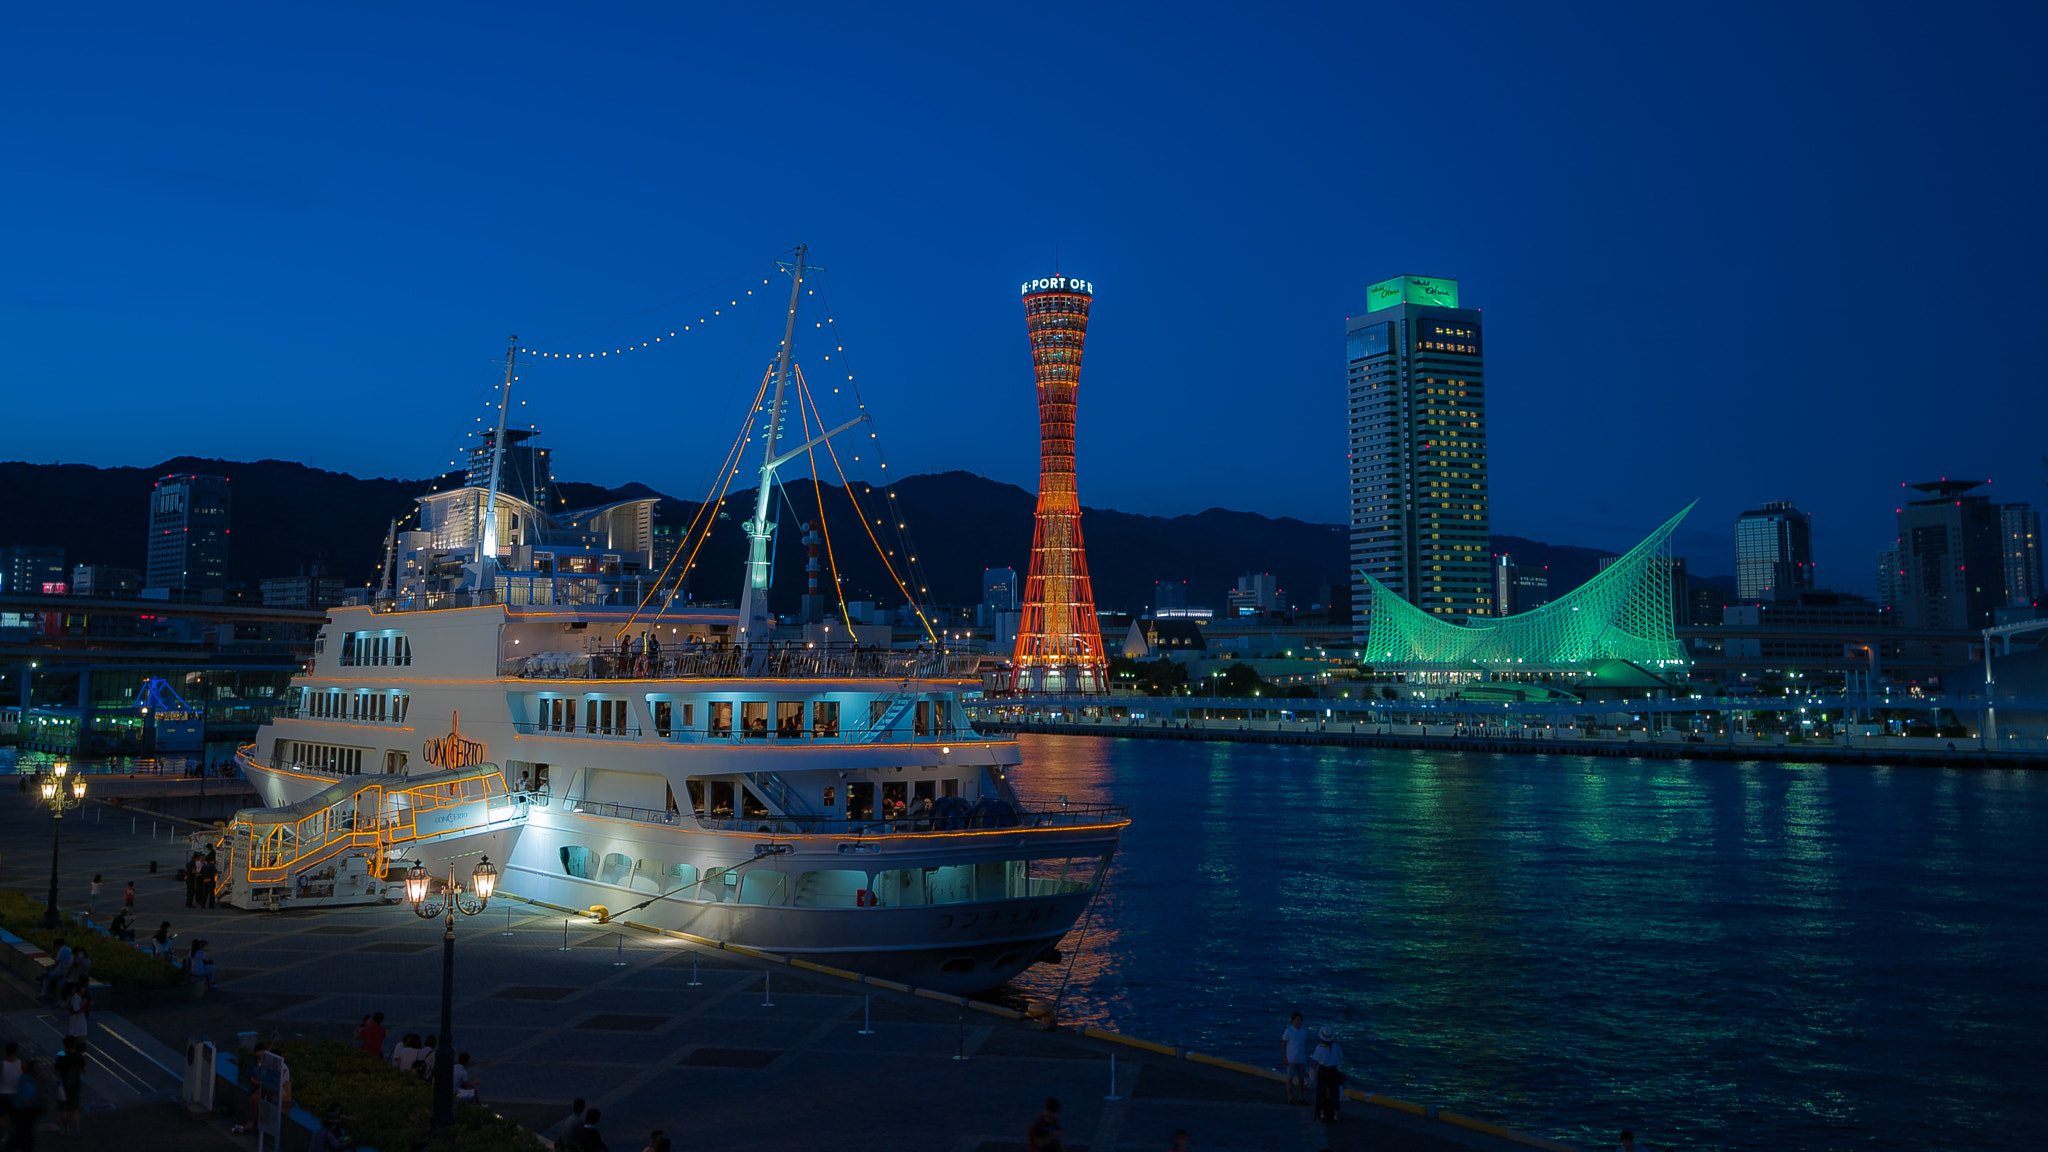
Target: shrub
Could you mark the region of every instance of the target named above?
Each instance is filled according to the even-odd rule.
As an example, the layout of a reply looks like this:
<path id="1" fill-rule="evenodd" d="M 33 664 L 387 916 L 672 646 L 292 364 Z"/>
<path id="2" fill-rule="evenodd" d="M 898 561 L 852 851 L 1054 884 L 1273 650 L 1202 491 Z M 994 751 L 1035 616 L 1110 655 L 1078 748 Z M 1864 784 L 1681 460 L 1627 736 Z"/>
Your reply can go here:
<path id="1" fill-rule="evenodd" d="M 294 1102 L 316 1117 L 340 1114 L 343 1126 L 358 1143 L 387 1152 L 423 1148 L 433 1152 L 494 1152 L 545 1148 L 535 1134 L 481 1106 L 457 1104 L 453 1126 L 431 1133 L 432 1083 L 400 1070 L 356 1047 L 336 1040 L 291 1040 L 281 1045 L 280 1052 L 290 1069 Z"/>
<path id="2" fill-rule="evenodd" d="M 60 914 L 60 927 L 53 930 L 40 926 L 47 904 L 20 892 L 0 891 L 0 927 L 54 955 L 57 949 L 56 938 L 61 936 L 74 945 L 84 945 L 92 961 L 92 977 L 122 988 L 155 988 L 175 985 L 185 979 L 182 970 L 171 961 L 151 957 L 128 944 L 84 927 L 69 914 Z"/>

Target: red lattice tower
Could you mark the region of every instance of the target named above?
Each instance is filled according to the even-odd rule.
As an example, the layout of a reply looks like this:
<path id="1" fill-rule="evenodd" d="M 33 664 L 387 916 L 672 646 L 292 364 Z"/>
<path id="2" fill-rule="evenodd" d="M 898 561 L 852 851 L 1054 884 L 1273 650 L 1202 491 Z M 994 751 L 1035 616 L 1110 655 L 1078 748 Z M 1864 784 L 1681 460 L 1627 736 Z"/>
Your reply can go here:
<path id="1" fill-rule="evenodd" d="M 1074 450 L 1078 384 L 1093 284 L 1073 278 L 1057 276 L 1025 283 L 1023 297 L 1038 391 L 1041 426 L 1041 477 L 1031 562 L 1024 590 L 1012 681 L 1017 691 L 1106 692 L 1106 664 L 1082 539 Z"/>

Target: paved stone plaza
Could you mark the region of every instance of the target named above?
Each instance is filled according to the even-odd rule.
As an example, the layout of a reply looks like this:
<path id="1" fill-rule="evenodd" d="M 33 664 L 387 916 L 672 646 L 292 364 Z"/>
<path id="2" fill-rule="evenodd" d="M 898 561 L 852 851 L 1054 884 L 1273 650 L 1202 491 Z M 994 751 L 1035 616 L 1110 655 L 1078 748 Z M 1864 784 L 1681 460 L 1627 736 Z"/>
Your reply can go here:
<path id="1" fill-rule="evenodd" d="M 474 1054 L 484 1102 L 540 1130 L 559 1120 L 577 1095 L 603 1110 L 603 1136 L 614 1150 L 637 1152 L 655 1127 L 674 1135 L 678 1148 L 767 1149 L 813 1148 L 982 1152 L 1023 1148 L 1026 1126 L 1046 1095 L 1062 1098 L 1069 1149 L 1164 1149 L 1180 1127 L 1203 1152 L 1237 1149 L 1519 1149 L 1522 1145 L 1353 1101 L 1336 1127 L 1313 1123 L 1308 1107 L 1286 1107 L 1280 1084 L 901 994 L 578 919 L 565 924 L 560 913 L 499 899 L 480 917 L 458 917 L 456 1046 Z M 219 987 L 198 1001 L 94 1018 L 109 1063 L 95 1066 L 84 1141 L 46 1136 L 52 1147 L 228 1147 L 163 1103 L 186 1038 L 203 1034 L 230 1049 L 238 1032 L 347 1039 L 363 1013 L 384 1011 L 390 1039 L 437 1030 L 442 929 L 403 906 L 267 913 L 185 909 L 183 884 L 173 878 L 189 825 L 149 836 L 150 819 L 92 805 L 66 818 L 60 905 L 81 912 L 92 873 L 106 876 L 100 919 L 109 919 L 126 881 L 137 880 L 143 933 L 169 919 L 181 945 L 199 936 L 211 941 Z M 51 815 L 10 790 L 0 793 L 0 886 L 40 895 L 47 887 Z M 12 986 L 0 997 L 5 1035 L 47 1049 L 55 1016 Z M 165 1136 L 143 1145 L 115 1134 L 126 1116 Z M 1116 1052 L 1120 1101 L 1108 1102 L 1110 1054 Z M 866 995 L 872 995 L 873 1035 L 860 1035 Z"/>

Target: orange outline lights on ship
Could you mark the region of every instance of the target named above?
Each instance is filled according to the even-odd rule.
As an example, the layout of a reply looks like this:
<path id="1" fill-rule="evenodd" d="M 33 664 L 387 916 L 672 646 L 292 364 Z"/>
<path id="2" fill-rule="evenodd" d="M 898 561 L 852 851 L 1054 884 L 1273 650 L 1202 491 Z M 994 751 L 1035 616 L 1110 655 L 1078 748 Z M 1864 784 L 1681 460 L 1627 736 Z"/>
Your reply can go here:
<path id="1" fill-rule="evenodd" d="M 1078 384 L 1093 284 L 1076 278 L 1056 276 L 1025 282 L 1022 291 L 1038 396 L 1041 427 L 1041 474 L 1030 566 L 1025 584 L 1011 686 L 1019 691 L 1106 692 L 1106 663 L 1082 538 L 1074 452 Z"/>

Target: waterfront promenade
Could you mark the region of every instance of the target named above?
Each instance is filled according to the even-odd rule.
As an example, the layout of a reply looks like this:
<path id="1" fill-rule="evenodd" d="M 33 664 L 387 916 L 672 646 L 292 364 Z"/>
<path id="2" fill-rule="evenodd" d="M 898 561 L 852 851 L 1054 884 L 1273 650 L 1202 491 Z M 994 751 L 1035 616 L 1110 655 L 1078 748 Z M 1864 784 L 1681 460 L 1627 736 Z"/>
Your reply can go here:
<path id="1" fill-rule="evenodd" d="M 1189 719 L 1067 713 L 1011 716 L 985 706 L 975 720 L 977 731 L 995 732 L 1494 753 L 1638 757 L 1642 758 L 1963 767 L 2048 767 L 2048 743 L 2007 741 L 2004 747 L 1986 748 L 1975 738 L 1921 738 L 1887 737 L 1796 741 L 1765 735 L 1689 739 L 1680 731 L 1617 731 L 1611 728 L 1588 734 L 1569 728 L 1508 727 L 1480 722 L 1402 723 L 1320 719 L 1311 714 L 1313 701 L 1300 701 L 1304 713 L 1278 719 L 1283 700 L 1257 708 L 1239 706 L 1251 715 L 1241 719 Z"/>
<path id="2" fill-rule="evenodd" d="M 1062 1031 L 1042 1032 L 1007 1017 L 498 899 L 480 917 L 458 918 L 456 1046 L 474 1054 L 485 1102 L 539 1130 L 560 1119 L 578 1095 L 603 1110 L 607 1143 L 630 1152 L 660 1127 L 685 1147 L 891 1149 L 1003 1152 L 1023 1148 L 1025 1128 L 1046 1095 L 1062 1098 L 1069 1149 L 1160 1149 L 1182 1128 L 1202 1150 L 1259 1149 L 1521 1150 L 1532 1145 L 1356 1101 L 1334 1129 L 1314 1123 L 1307 1108 L 1285 1106 L 1280 1083 L 1199 1062 Z M 92 873 L 106 877 L 103 915 L 132 878 L 145 931 L 168 919 L 181 942 L 209 939 L 220 986 L 204 999 L 100 1016 L 95 1025 L 151 1038 L 165 1055 L 200 1034 L 230 1049 L 238 1032 L 347 1039 L 364 1013 L 384 1011 L 391 1038 L 436 1030 L 442 929 L 401 906 L 264 914 L 227 909 L 187 910 L 173 870 L 184 848 L 165 823 L 151 840 L 148 816 L 91 806 L 66 818 L 60 905 L 79 909 Z M 47 883 L 51 816 L 25 799 L 0 791 L 0 886 L 40 895 Z M 161 1126 L 161 1076 L 154 1096 L 142 1085 L 87 1116 L 87 1135 L 105 1141 L 129 1113 Z M 8 1036 L 51 1012 L 17 1004 Z M 1276 998 L 1270 1012 L 1275 1038 L 1289 1005 Z M 1118 1101 L 1108 1101 L 1111 1055 L 1116 1056 Z M 1247 973 L 1238 996 L 1257 996 L 1256 973 Z"/>

